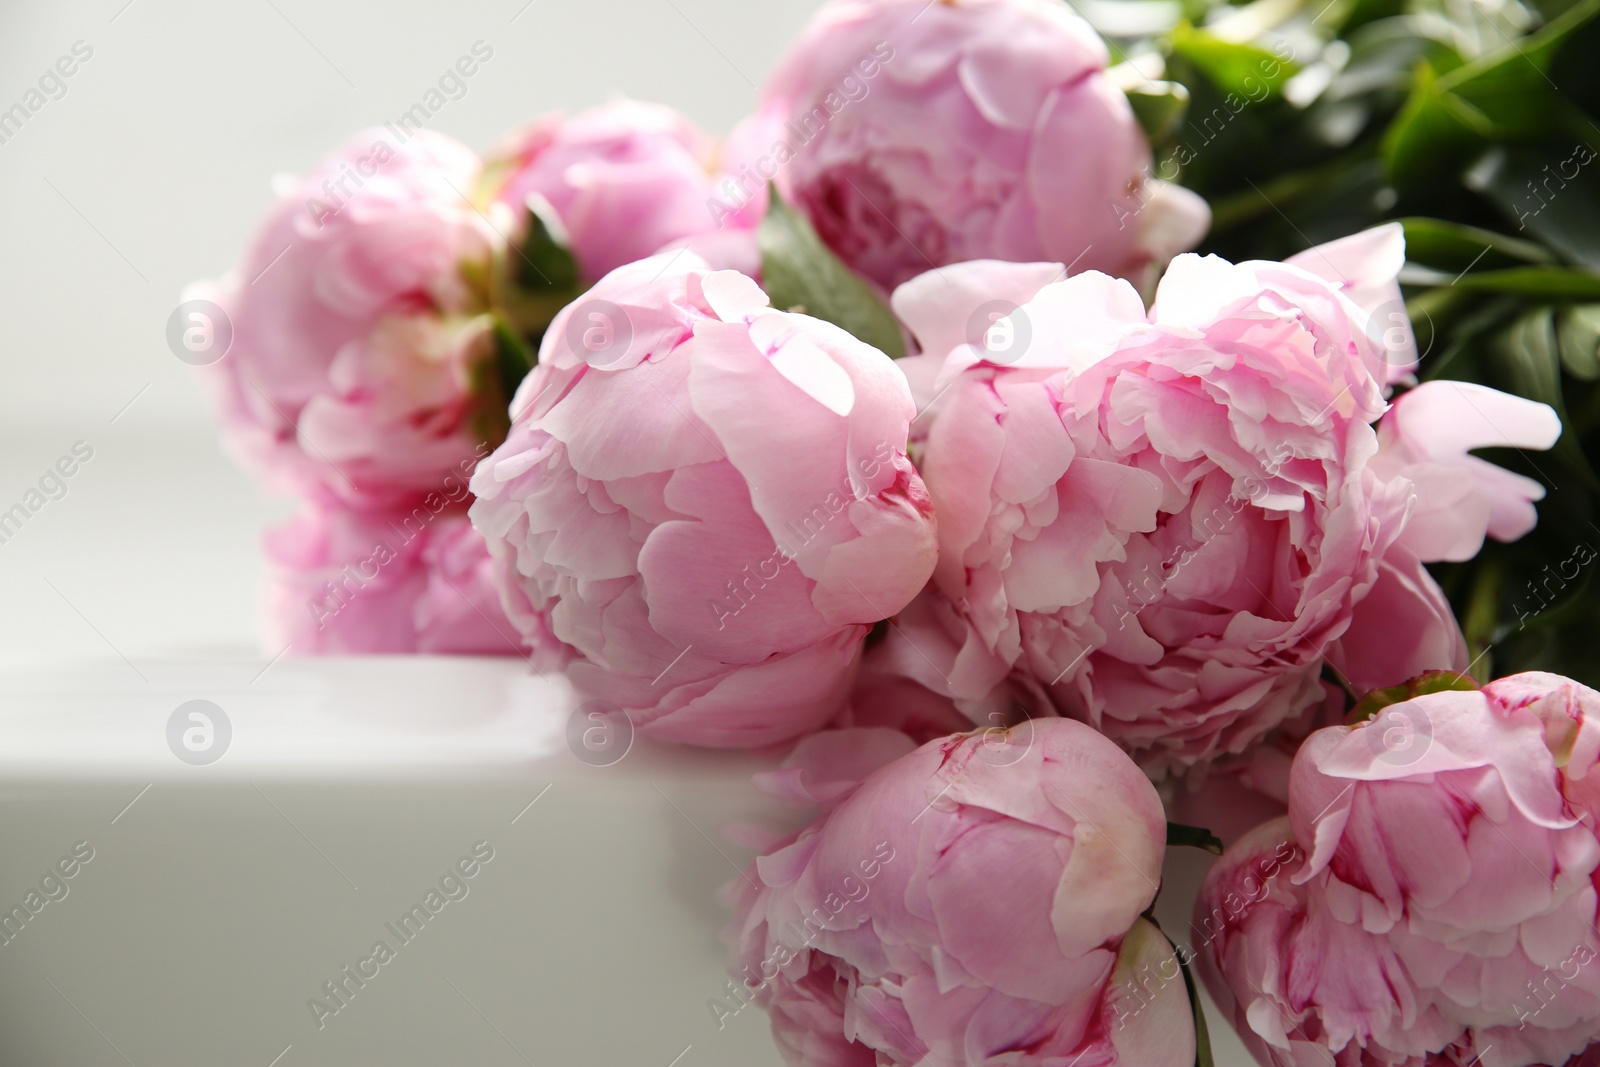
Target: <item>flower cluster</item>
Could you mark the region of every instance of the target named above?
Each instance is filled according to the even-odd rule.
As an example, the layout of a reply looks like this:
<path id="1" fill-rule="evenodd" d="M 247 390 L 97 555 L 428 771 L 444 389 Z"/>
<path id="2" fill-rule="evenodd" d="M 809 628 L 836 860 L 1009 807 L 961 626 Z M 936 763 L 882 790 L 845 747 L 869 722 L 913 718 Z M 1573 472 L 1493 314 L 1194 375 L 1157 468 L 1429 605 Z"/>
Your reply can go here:
<path id="1" fill-rule="evenodd" d="M 1534 530 L 1546 485 L 1472 453 L 1487 447 L 1551 450 L 1564 431 L 1555 406 L 1449 377 L 1417 342 L 1406 305 L 1407 227 L 1390 221 L 1269 261 L 1195 254 L 1211 215 L 1198 195 L 1152 177 L 1151 104 L 1091 25 L 1056 0 L 831 0 L 781 60 L 748 118 L 720 143 L 665 107 L 629 101 L 530 123 L 483 158 L 439 134 L 369 133 L 291 182 L 237 271 L 203 291 L 231 326 L 229 350 L 205 371 L 230 448 L 306 509 L 268 539 L 272 641 L 299 652 L 522 653 L 657 742 L 787 753 L 759 787 L 817 810 L 809 826 L 768 846 L 731 888 L 734 977 L 714 1019 L 760 1004 L 790 1063 L 847 1067 L 1186 1067 L 1206 1054 L 1191 959 L 1262 1065 L 1563 1065 L 1600 1036 L 1599 694 L 1556 674 L 1519 674 L 1478 686 L 1468 639 L 1436 574 Z M 1214 840 L 1171 816 L 1233 842 L 1206 879 L 1197 910 L 1198 950 L 1175 947 L 1152 918 L 1168 841 Z M 1172 40 L 1221 65 L 1231 45 L 1184 24 Z M 1472 651 L 1495 639 L 1479 620 Z"/>
<path id="2" fill-rule="evenodd" d="M 684 119 L 664 107 L 623 100 L 566 118 L 546 115 L 510 137 L 486 159 L 441 133 L 404 127 L 365 131 L 302 177 L 278 181 L 278 200 L 235 271 L 186 295 L 215 305 L 231 334 L 225 357 L 202 370 L 229 448 L 271 488 L 300 496 L 307 510 L 269 537 L 268 631 L 292 652 L 442 652 L 519 655 L 526 648 L 487 583 L 488 549 L 465 522 L 468 483 L 476 462 L 506 439 L 508 402 L 550 317 L 586 284 L 659 248 L 713 231 L 703 207 L 712 190 L 714 144 Z M 706 252 L 745 266 L 753 262 L 753 240 L 712 242 Z"/>

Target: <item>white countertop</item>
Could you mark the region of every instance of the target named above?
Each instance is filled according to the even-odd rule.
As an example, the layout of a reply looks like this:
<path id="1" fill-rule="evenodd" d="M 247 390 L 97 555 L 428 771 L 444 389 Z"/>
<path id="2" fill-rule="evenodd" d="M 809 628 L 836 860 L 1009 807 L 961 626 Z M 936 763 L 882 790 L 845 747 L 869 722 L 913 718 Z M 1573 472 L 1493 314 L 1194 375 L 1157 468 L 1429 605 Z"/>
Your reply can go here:
<path id="1" fill-rule="evenodd" d="M 0 905 L 11 906 L 79 840 L 97 850 L 62 901 L 48 905 L 12 944 L 0 946 L 0 1063 L 213 1065 L 491 1064 L 618 1064 L 775 1067 L 779 1061 L 760 1012 L 748 1008 L 719 1030 L 706 1002 L 721 993 L 725 911 L 715 894 L 752 857 L 723 834 L 731 823 L 791 827 L 801 815 L 758 796 L 748 778 L 769 759 L 660 746 L 640 737 L 609 767 L 579 761 L 568 742 L 568 721 L 580 700 L 561 677 L 541 678 L 522 660 L 455 657 L 298 658 L 258 646 L 255 602 L 260 527 L 288 512 L 285 503 L 261 500 L 205 436 L 106 424 L 95 433 L 96 457 L 0 551 L 0 750 Z M 322 984 L 361 956 L 449 863 L 483 839 L 498 851 L 467 897 L 319 1030 L 306 1004 Z M 231 732 L 221 758 L 201 765 L 178 757 L 168 738 L 174 712 L 195 699 L 220 707 Z M 10 439 L 0 451 L 0 500 L 17 495 L 83 432 Z M 1208 856 L 1173 849 L 1157 914 L 1170 932 L 1184 931 Z M 1248 1067 L 1248 1057 L 1214 1009 L 1209 1016 L 1218 1067 Z"/>

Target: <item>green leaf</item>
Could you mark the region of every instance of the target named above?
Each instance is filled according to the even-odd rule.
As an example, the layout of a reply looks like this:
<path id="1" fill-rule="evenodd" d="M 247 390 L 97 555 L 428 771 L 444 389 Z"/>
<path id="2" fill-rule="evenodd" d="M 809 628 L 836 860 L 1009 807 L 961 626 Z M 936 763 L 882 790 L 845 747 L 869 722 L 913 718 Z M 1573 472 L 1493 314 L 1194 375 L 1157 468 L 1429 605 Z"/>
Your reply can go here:
<path id="1" fill-rule="evenodd" d="M 537 363 L 537 354 L 502 315 L 496 314 L 493 318 L 493 331 L 496 348 L 496 361 L 505 395 L 508 401 L 522 381 Z"/>
<path id="2" fill-rule="evenodd" d="M 571 291 L 579 285 L 579 269 L 576 260 L 559 234 L 564 232 L 547 205 L 530 202 L 527 235 L 516 248 L 517 258 L 513 261 L 518 285 L 529 293 Z"/>
<path id="3" fill-rule="evenodd" d="M 1576 108 L 1557 92 L 1547 73 L 1566 40 L 1600 11 L 1600 0 L 1583 0 L 1538 32 L 1520 40 L 1511 40 L 1487 55 L 1442 73 L 1426 62 L 1417 66 L 1410 97 L 1384 137 L 1383 150 L 1386 172 L 1402 196 L 1421 202 L 1451 197 L 1468 165 L 1496 144 L 1555 136 L 1579 139 L 1588 123 L 1580 121 Z"/>
<path id="4" fill-rule="evenodd" d="M 1559 406 L 1561 395 L 1559 363 L 1552 308 L 1539 306 L 1520 316 L 1502 336 L 1501 349 L 1512 385 L 1518 394 L 1539 401 Z"/>
<path id="5" fill-rule="evenodd" d="M 495 275 L 503 280 L 492 291 L 491 303 L 509 334 L 532 342 L 535 349 L 546 328 L 560 310 L 578 298 L 586 288 L 576 261 L 566 244 L 564 231 L 548 204 L 533 199 L 528 206 L 529 211 L 525 235 L 503 256 Z"/>
<path id="6" fill-rule="evenodd" d="M 1159 81 L 1127 90 L 1126 94 L 1134 113 L 1150 142 L 1159 145 L 1169 140 L 1179 127 L 1188 108 L 1190 97 L 1188 89 L 1179 82 Z"/>
<path id="7" fill-rule="evenodd" d="M 1600 379 L 1600 304 L 1577 305 L 1567 309 L 1559 316 L 1558 337 L 1561 362 L 1568 373 L 1577 378 L 1588 381 Z"/>
<path id="8" fill-rule="evenodd" d="M 1351 0 L 1343 13 L 1336 12 L 1333 17 L 1339 27 L 1341 37 L 1349 37 L 1353 31 L 1371 23 L 1402 16 L 1406 6 L 1403 0 Z"/>
<path id="9" fill-rule="evenodd" d="M 1520 316 L 1502 336 L 1501 350 L 1506 359 L 1505 364 L 1516 392 L 1527 398 L 1560 405 L 1560 371 L 1552 308 L 1539 306 Z"/>
<path id="10" fill-rule="evenodd" d="M 1530 263 L 1551 263 L 1554 257 L 1541 245 L 1488 230 L 1440 219 L 1421 217 L 1411 217 L 1400 220 L 1404 228 L 1407 259 L 1445 270 L 1460 272 L 1475 266 L 1491 268 L 1511 262 Z"/>
<path id="11" fill-rule="evenodd" d="M 1342 188 L 1359 183 L 1366 168 L 1360 162 L 1354 168 L 1344 159 L 1336 158 L 1331 164 L 1310 170 L 1285 173 L 1269 181 L 1248 184 L 1232 194 L 1211 199 L 1213 235 L 1263 217 L 1274 217 L 1278 211 L 1289 211 L 1291 206 L 1320 195 L 1335 194 Z M 1301 237 L 1292 250 L 1297 251 L 1316 241 Z M 1242 260 L 1251 257 L 1241 254 L 1235 258 Z"/>
<path id="12" fill-rule="evenodd" d="M 1440 77 L 1440 91 L 1458 94 L 1498 125 L 1524 134 L 1548 124 L 1552 118 L 1550 102 L 1559 97 L 1547 76 L 1552 62 L 1565 40 L 1600 13 L 1600 0 L 1582 0 L 1543 28 L 1519 41 L 1509 40 L 1492 52 Z"/>
<path id="13" fill-rule="evenodd" d="M 1532 0 L 1531 6 L 1547 19 L 1554 18 L 1574 6 L 1576 0 Z"/>
<path id="14" fill-rule="evenodd" d="M 510 426 L 509 409 L 510 399 L 536 361 L 536 357 L 523 339 L 501 314 L 489 311 L 482 316 L 486 331 L 481 335 L 488 348 L 484 358 L 472 360 L 466 367 L 469 379 L 467 393 L 474 404 L 468 422 L 477 440 L 492 448 L 504 441 Z"/>
<path id="15" fill-rule="evenodd" d="M 1467 644 L 1468 662 L 1476 667 L 1484 678 L 1493 678 L 1493 644 L 1500 635 L 1500 610 L 1504 600 L 1505 571 L 1499 557 L 1492 552 L 1482 552 L 1478 558 L 1478 565 L 1473 570 L 1474 582 L 1466 608 L 1461 614 L 1462 632 Z"/>
<path id="16" fill-rule="evenodd" d="M 1422 362 L 1420 378 L 1424 381 L 1446 378 L 1478 379 L 1472 374 L 1453 373 L 1455 361 L 1470 363 L 1490 342 L 1492 333 L 1504 327 L 1517 311 L 1520 302 L 1514 297 L 1498 296 L 1485 300 L 1469 291 L 1448 287 L 1427 290 L 1407 301 L 1407 308 L 1418 334 L 1418 346 L 1426 355 Z M 1416 328 L 1419 321 L 1426 323 L 1426 327 Z"/>
<path id="17" fill-rule="evenodd" d="M 1531 612 L 1520 606 L 1521 597 L 1512 598 L 1508 606 L 1517 619 L 1513 633 L 1550 627 L 1568 627 L 1580 624 L 1592 611 L 1594 602 L 1590 591 L 1594 578 L 1596 568 L 1588 566 L 1597 557 L 1594 548 L 1586 541 L 1579 545 L 1570 556 L 1556 565 L 1558 569 L 1569 563 L 1578 563 L 1582 568 L 1578 578 L 1557 590 L 1568 594 L 1550 604 L 1536 604 L 1538 610 Z M 1542 592 L 1534 581 L 1529 581 L 1527 590 L 1537 596 Z M 1587 559 L 1578 560 L 1578 552 L 1588 552 Z M 1540 577 L 1548 578 L 1549 572 L 1545 571 Z"/>
<path id="18" fill-rule="evenodd" d="M 1336 75 L 1327 95 L 1330 99 L 1341 100 L 1377 93 L 1408 93 L 1419 61 L 1426 61 L 1434 72 L 1448 71 L 1462 64 L 1460 57 L 1444 43 L 1417 34 L 1413 21 L 1405 17 L 1390 17 L 1375 21 L 1354 31 L 1345 42 L 1350 48 L 1350 59 Z"/>
<path id="19" fill-rule="evenodd" d="M 1184 21 L 1174 28 L 1168 38 L 1172 52 L 1191 64 L 1224 93 L 1233 93 L 1247 100 L 1259 100 L 1278 93 L 1285 82 L 1298 71 L 1297 65 L 1253 44 L 1225 41 Z"/>
<path id="20" fill-rule="evenodd" d="M 1600 429 L 1600 389 L 1595 382 L 1586 381 L 1574 374 L 1566 384 L 1564 400 L 1568 408 L 1572 429 L 1587 448 L 1594 448 L 1596 431 Z"/>
<path id="21" fill-rule="evenodd" d="M 1600 302 L 1600 276 L 1577 270 L 1552 266 L 1535 266 L 1464 274 L 1451 284 L 1465 290 L 1507 293 L 1555 302 L 1568 301 Z"/>
<path id="22" fill-rule="evenodd" d="M 1440 274 L 1441 281 L 1426 283 L 1435 286 L 1413 294 L 1406 299 L 1407 314 L 1411 319 L 1422 359 L 1421 380 L 1441 378 L 1474 378 L 1471 374 L 1445 373 L 1451 362 L 1465 355 L 1471 363 L 1492 340 L 1491 336 L 1506 325 L 1523 306 L 1517 297 L 1501 295 L 1486 296 L 1481 293 L 1448 284 L 1449 280 Z M 1405 278 L 1415 270 L 1408 264 L 1402 271 L 1402 285 L 1414 284 Z"/>
<path id="23" fill-rule="evenodd" d="M 1600 166 L 1596 162 L 1597 152 L 1590 145 L 1552 138 L 1535 144 L 1496 148 L 1479 160 L 1466 175 L 1465 184 L 1494 203 L 1520 232 L 1541 239 L 1572 262 L 1600 272 Z"/>
<path id="24" fill-rule="evenodd" d="M 1556 412 L 1562 424 L 1561 436 L 1549 453 L 1580 474 L 1592 487 L 1600 488 L 1600 483 L 1585 456 L 1567 417 L 1563 401 L 1558 343 L 1554 323 L 1555 309 L 1539 306 L 1523 314 L 1501 336 L 1497 351 L 1499 366 L 1512 393 L 1550 405 Z"/>
<path id="25" fill-rule="evenodd" d="M 1167 842 L 1168 847 L 1179 846 L 1197 847 L 1216 855 L 1223 855 L 1224 849 L 1223 842 L 1214 833 L 1207 829 L 1169 822 L 1167 824 Z"/>
<path id="26" fill-rule="evenodd" d="M 1419 193 L 1441 183 L 1451 182 L 1468 160 L 1488 143 L 1494 127 L 1483 113 L 1467 101 L 1445 89 L 1431 65 L 1424 60 L 1415 69 L 1412 94 L 1384 136 L 1382 148 L 1386 174 L 1403 192 Z"/>
<path id="27" fill-rule="evenodd" d="M 770 207 L 756 234 L 761 256 L 763 284 L 775 307 L 786 310 L 798 310 L 838 326 L 896 359 L 905 354 L 904 341 L 897 319 L 869 285 L 848 269 L 821 241 L 807 219 L 784 202 L 774 186 L 770 191 Z"/>
<path id="28" fill-rule="evenodd" d="M 1425 694 L 1449 691 L 1474 691 L 1480 688 L 1477 682 L 1463 672 L 1439 670 L 1427 672 L 1400 685 L 1373 691 L 1357 703 L 1347 717 L 1346 724 L 1353 725 L 1371 720 L 1384 708 Z"/>

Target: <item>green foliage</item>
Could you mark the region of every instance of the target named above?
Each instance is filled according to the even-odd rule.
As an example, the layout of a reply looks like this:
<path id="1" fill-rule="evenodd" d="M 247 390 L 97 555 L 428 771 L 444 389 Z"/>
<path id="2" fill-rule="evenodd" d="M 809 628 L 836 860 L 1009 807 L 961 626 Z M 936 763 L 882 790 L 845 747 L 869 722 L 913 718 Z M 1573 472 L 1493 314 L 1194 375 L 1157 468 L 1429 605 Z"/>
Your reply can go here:
<path id="1" fill-rule="evenodd" d="M 1164 144 L 1176 134 L 1187 111 L 1190 98 L 1188 90 L 1181 83 L 1161 81 L 1144 83 L 1128 90 L 1127 95 L 1134 112 L 1149 140 L 1154 144 Z"/>
<path id="2" fill-rule="evenodd" d="M 1167 822 L 1167 846 L 1176 846 L 1195 847 L 1219 856 L 1223 854 L 1224 848 L 1222 840 L 1208 829 L 1170 822 Z"/>
<path id="3" fill-rule="evenodd" d="M 1163 56 L 1166 79 L 1188 89 L 1188 108 L 1179 113 L 1174 92 L 1157 83 L 1133 101 L 1157 149 L 1156 174 L 1199 191 L 1213 204 L 1213 229 L 1201 250 L 1235 259 L 1275 259 L 1394 218 L 1404 221 L 1409 259 L 1401 280 L 1424 357 L 1420 376 L 1479 382 L 1551 404 L 1563 418 L 1563 437 L 1549 453 L 1487 448 L 1482 456 L 1545 485 L 1538 529 L 1513 544 L 1490 542 L 1476 560 L 1433 567 L 1468 635 L 1477 678 L 1543 668 L 1600 685 L 1600 597 L 1588 596 L 1600 559 L 1600 176 L 1600 0 L 1512 0 L 1494 5 L 1445 0 L 1192 0 L 1182 6 L 1183 18 L 1159 35 L 1113 40 L 1118 56 Z"/>
<path id="4" fill-rule="evenodd" d="M 1183 22 L 1171 31 L 1169 39 L 1172 54 L 1188 62 L 1218 90 L 1248 98 L 1264 90 L 1267 95 L 1278 93 L 1297 69 L 1292 62 L 1280 61 L 1279 56 L 1265 48 L 1246 43 L 1229 42 Z"/>
<path id="5" fill-rule="evenodd" d="M 1449 671 L 1432 671 L 1400 685 L 1372 692 L 1360 700 L 1349 713 L 1347 721 L 1350 725 L 1371 720 L 1384 708 L 1426 694 L 1450 691 L 1474 691 L 1480 686 L 1469 676 Z"/>
<path id="6" fill-rule="evenodd" d="M 505 270 L 510 280 L 499 297 L 514 327 L 527 338 L 535 350 L 546 326 L 563 307 L 570 303 L 586 289 L 576 261 L 566 244 L 565 235 L 559 224 L 540 205 L 529 205 L 524 234 L 514 244 L 505 260 Z"/>
<path id="7" fill-rule="evenodd" d="M 763 284 L 774 307 L 785 310 L 798 310 L 838 326 L 896 359 L 906 354 L 899 324 L 889 309 L 868 284 L 851 272 L 823 243 L 805 217 L 785 204 L 775 187 L 770 190 L 770 207 L 757 233 L 761 257 Z"/>

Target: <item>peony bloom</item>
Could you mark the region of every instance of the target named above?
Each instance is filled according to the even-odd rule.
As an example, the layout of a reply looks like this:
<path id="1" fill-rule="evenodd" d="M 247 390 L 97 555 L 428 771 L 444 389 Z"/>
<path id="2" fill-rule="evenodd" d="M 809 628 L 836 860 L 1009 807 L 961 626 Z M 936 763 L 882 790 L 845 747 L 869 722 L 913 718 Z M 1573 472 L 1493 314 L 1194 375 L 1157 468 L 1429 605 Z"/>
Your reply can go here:
<path id="1" fill-rule="evenodd" d="M 515 627 L 507 620 L 493 583 L 491 560 L 482 536 L 472 527 L 459 503 L 466 497 L 464 478 L 454 503 L 435 496 L 409 512 L 379 514 L 316 506 L 268 533 L 267 641 L 273 652 L 286 645 L 292 654 L 431 653 L 475 655 L 524 655 Z"/>
<path id="2" fill-rule="evenodd" d="M 1420 562 L 1398 543 L 1386 552 L 1373 588 L 1354 608 L 1348 630 L 1327 648 L 1322 697 L 1240 756 L 1217 760 L 1207 771 L 1171 788 L 1169 810 L 1175 822 L 1206 826 L 1228 844 L 1266 820 L 1285 814 L 1291 763 L 1303 740 L 1314 730 L 1343 722 L 1349 705 L 1347 694 L 1362 694 L 1398 685 L 1432 670 L 1465 674 L 1470 666 L 1465 638 L 1444 594 Z"/>
<path id="3" fill-rule="evenodd" d="M 238 270 L 218 284 L 191 291 L 220 305 L 233 333 L 227 354 L 203 372 L 221 420 L 224 443 L 277 488 L 361 507 L 407 507 L 438 488 L 459 463 L 504 432 L 504 395 L 493 375 L 494 344 L 483 298 L 464 277 L 464 266 L 485 267 L 499 244 L 499 235 L 467 200 L 478 181 L 478 157 L 449 138 L 425 129 L 402 141 L 393 130 L 369 130 L 326 159 L 304 178 L 280 180 L 280 197 Z"/>
<path id="4" fill-rule="evenodd" d="M 1291 762 L 1307 736 L 1319 728 L 1344 723 L 1349 705 L 1348 693 L 1358 695 L 1403 684 L 1416 677 L 1435 670 L 1465 675 L 1470 667 L 1465 639 L 1444 594 L 1422 565 L 1401 546 L 1395 545 L 1385 554 L 1375 585 L 1353 610 L 1348 631 L 1328 646 L 1322 696 L 1240 756 L 1223 758 L 1170 790 L 1169 811 L 1174 822 L 1205 826 L 1229 844 L 1265 820 L 1286 814 Z"/>
<path id="5" fill-rule="evenodd" d="M 1478 553 L 1486 535 L 1501 541 L 1515 541 L 1533 528 L 1538 518 L 1532 502 L 1543 499 L 1544 487 L 1535 481 L 1468 454 L 1470 449 L 1494 447 L 1546 450 L 1554 445 L 1562 429 L 1555 411 L 1547 405 L 1467 382 L 1439 380 L 1422 383 L 1397 399 L 1378 427 L 1380 450 L 1373 467 L 1386 477 L 1405 477 L 1417 486 L 1418 500 L 1400 541 L 1423 561 L 1468 560 Z"/>
<path id="6" fill-rule="evenodd" d="M 712 1006 L 719 1019 L 752 1001 L 768 1009 L 776 1041 L 789 1063 L 820 1067 L 1115 1064 L 1142 1067 L 1189 1067 L 1196 1046 L 1190 1006 L 1172 947 L 1141 914 L 1156 896 L 1165 844 L 1165 818 L 1155 790 L 1137 768 L 1105 738 L 1078 722 L 1048 718 L 1000 735 L 983 732 L 941 739 L 893 759 L 909 743 L 891 731 L 848 731 L 838 739 L 819 734 L 767 784 L 822 803 L 826 816 L 761 857 L 731 889 L 738 895 L 732 999 Z"/>
<path id="7" fill-rule="evenodd" d="M 419 130 L 403 140 L 391 128 L 363 132 L 304 177 L 280 182 L 280 197 L 237 270 L 215 286 L 191 291 L 220 305 L 231 327 L 231 344 L 222 359 L 203 370 L 229 447 L 277 488 L 368 508 L 409 507 L 503 431 L 504 396 L 491 370 L 495 351 L 483 296 L 465 279 L 464 265 L 483 270 L 502 243 L 500 235 L 470 203 L 481 167 L 474 153 L 441 134 Z"/>
<path id="8" fill-rule="evenodd" d="M 966 264 L 922 277 L 895 293 L 894 306 L 929 351 L 946 351 L 940 407 L 929 433 L 921 468 L 940 516 L 939 590 L 959 607 L 970 629 L 955 696 L 981 697 L 1014 668 L 1045 688 L 1057 709 L 1103 730 L 1157 777 L 1248 748 L 1323 697 L 1319 677 L 1328 647 L 1348 631 L 1355 608 L 1377 583 L 1412 496 L 1408 481 L 1383 482 L 1369 467 L 1378 443 L 1370 424 L 1385 410 L 1379 344 L 1364 331 L 1365 314 L 1339 287 L 1292 265 L 1185 256 L 1173 260 L 1148 313 L 1133 286 L 1094 272 L 1062 279 L 1045 265 Z M 951 303 L 941 275 L 968 291 L 981 289 L 970 276 L 992 277 L 992 322 Z"/>
<path id="9" fill-rule="evenodd" d="M 1600 1037 L 1600 939 L 1596 929 L 1600 851 L 1595 825 L 1600 694 L 1558 676 L 1530 672 L 1497 681 L 1478 691 L 1435 691 L 1387 706 L 1368 722 L 1317 731 L 1293 761 L 1288 818 L 1264 824 L 1233 848 L 1209 873 L 1197 907 L 1196 931 L 1206 983 L 1263 1065 L 1455 1067 L 1478 1062 L 1504 1067 L 1564 1063 Z"/>
<path id="10" fill-rule="evenodd" d="M 1209 222 L 1209 210 L 1196 195 L 1149 178 L 1151 150 L 1125 96 L 1107 77 L 1108 49 L 1089 25 L 1056 0 L 835 0 L 819 13 L 771 76 L 758 111 L 735 140 L 742 159 L 722 188 L 722 213 L 728 216 L 762 200 L 768 179 L 809 216 L 822 239 L 854 269 L 887 290 L 928 269 L 967 260 L 1053 261 L 1130 277 L 1199 241 Z"/>
<path id="11" fill-rule="evenodd" d="M 520 211 L 533 195 L 553 208 L 586 280 L 594 281 L 618 267 L 656 253 L 670 244 L 716 232 L 716 220 L 706 206 L 712 197 L 716 144 L 683 116 L 664 106 L 620 99 L 567 118 L 545 115 L 509 138 L 489 160 L 490 170 L 506 176 L 496 198 Z M 716 247 L 708 236 L 706 250 Z"/>
<path id="12" fill-rule="evenodd" d="M 950 695 L 962 703 L 983 698 L 1011 671 L 1044 688 L 1056 709 L 1105 731 L 1157 778 L 1245 752 L 1325 698 L 1319 679 L 1326 664 L 1355 692 L 1393 685 L 1428 669 L 1467 669 L 1465 645 L 1445 599 L 1403 533 L 1427 467 L 1397 462 L 1382 442 L 1387 392 L 1417 364 L 1394 277 L 1404 257 L 1397 223 L 1303 252 L 1292 262 L 1227 263 L 1215 257 L 1180 256 L 1171 263 L 1148 310 L 1130 285 L 1093 272 L 1068 278 L 1058 265 L 977 262 L 928 273 L 895 291 L 894 308 L 918 339 L 924 392 L 932 393 L 919 464 L 940 517 L 940 558 L 934 582 L 968 629 L 949 668 Z M 1479 406 L 1542 419 L 1543 408 L 1486 389 Z"/>
<path id="13" fill-rule="evenodd" d="M 1327 649 L 1327 664 L 1349 693 L 1359 695 L 1400 684 L 1428 671 L 1443 670 L 1466 673 L 1470 665 L 1465 638 L 1445 595 L 1419 560 L 1409 550 L 1403 539 L 1385 552 L 1374 587 L 1353 609 L 1350 628 Z"/>
<path id="14" fill-rule="evenodd" d="M 734 271 L 712 271 L 694 254 L 681 251 L 620 268 L 557 318 L 545 337 L 538 366 L 517 392 L 510 438 L 476 470 L 472 516 L 496 557 L 506 609 L 527 640 L 558 661 L 567 659 L 574 684 L 627 710 L 643 730 L 665 739 L 722 747 L 761 745 L 796 738 L 840 712 L 864 638 L 873 624 L 902 609 L 926 582 L 935 556 L 934 526 L 926 493 L 904 452 L 913 405 L 902 374 L 886 356 L 826 322 L 771 309 L 757 284 Z"/>

